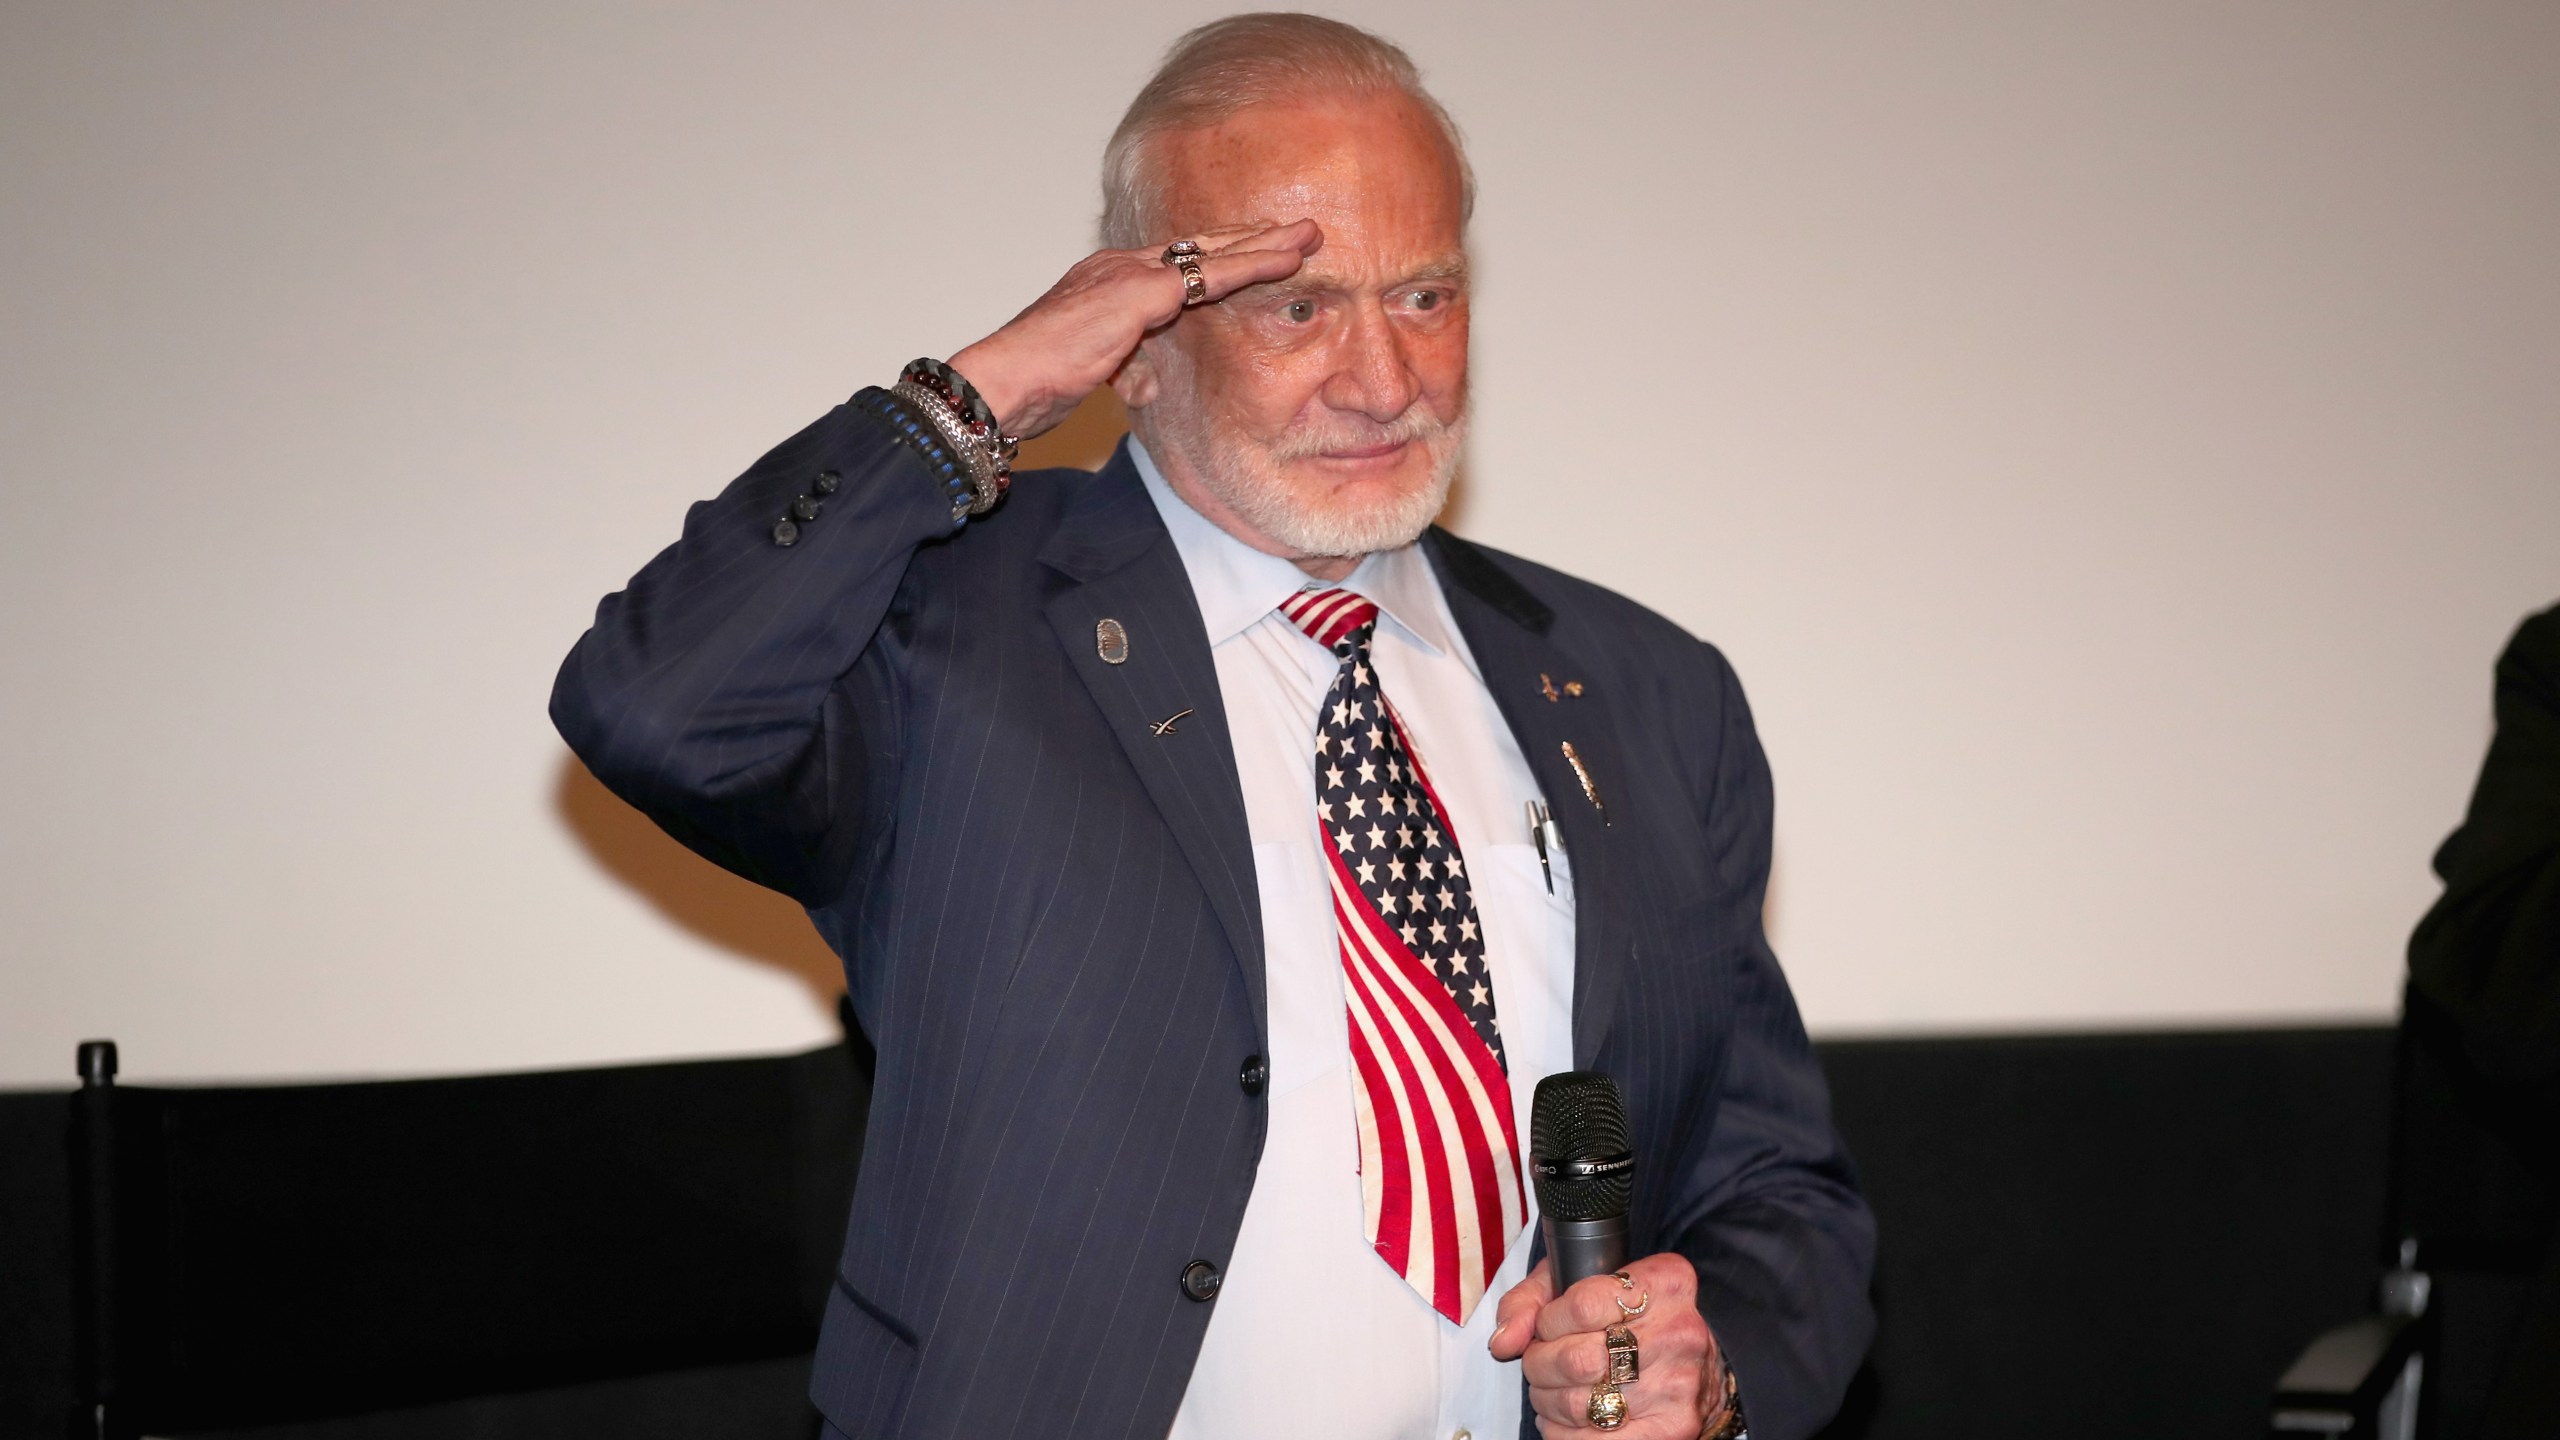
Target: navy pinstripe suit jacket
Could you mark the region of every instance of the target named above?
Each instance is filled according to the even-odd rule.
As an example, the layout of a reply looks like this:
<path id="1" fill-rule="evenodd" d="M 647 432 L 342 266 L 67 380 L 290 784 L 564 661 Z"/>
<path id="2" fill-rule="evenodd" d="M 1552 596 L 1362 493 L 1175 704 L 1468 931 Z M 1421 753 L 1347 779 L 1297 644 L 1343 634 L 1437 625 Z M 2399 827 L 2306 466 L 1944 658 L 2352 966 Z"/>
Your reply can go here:
<path id="1" fill-rule="evenodd" d="M 1214 1304 L 1188 1299 L 1177 1278 L 1195 1258 L 1225 1265 L 1254 1179 L 1266 1122 L 1238 1067 L 1264 1049 L 1261 927 L 1245 812 L 1213 661 L 1182 564 L 1124 450 L 1104 469 L 1023 476 L 1004 508 L 953 533 L 947 498 L 920 460 L 869 413 L 840 406 L 689 513 L 682 537 L 609 598 L 562 668 L 551 705 L 557 727 L 601 780 L 705 857 L 798 899 L 839 954 L 878 1063 L 865 1155 L 812 1381 L 817 1406 L 849 1436 L 1162 1437 L 1176 1410 Z M 1641 1159 L 1630 1222 L 1636 1254 L 1676 1249 L 1698 1266 L 1705 1312 L 1741 1376 L 1761 1440 L 1807 1435 L 1831 1413 L 1868 1341 L 1872 1224 L 1828 1119 L 1826 1090 L 1760 923 L 1772 818 L 1769 778 L 1739 687 L 1719 653 L 1621 596 L 1436 531 L 1425 541 L 1454 613 L 1555 812 L 1573 858 L 1578 920 L 1574 1056 L 1625 1086 Z M 827 470 L 842 484 L 790 548 L 773 542 L 773 522 Z M 1098 658 L 1095 627 L 1110 616 L 1129 633 L 1125 664 Z M 1606 815 L 1587 802 L 1559 747 L 1570 740 L 1592 771 Z M 1584 682 L 1581 695 L 1549 700 L 1540 677 Z M 1188 708 L 1196 715 L 1162 737 L 1148 723 Z"/>

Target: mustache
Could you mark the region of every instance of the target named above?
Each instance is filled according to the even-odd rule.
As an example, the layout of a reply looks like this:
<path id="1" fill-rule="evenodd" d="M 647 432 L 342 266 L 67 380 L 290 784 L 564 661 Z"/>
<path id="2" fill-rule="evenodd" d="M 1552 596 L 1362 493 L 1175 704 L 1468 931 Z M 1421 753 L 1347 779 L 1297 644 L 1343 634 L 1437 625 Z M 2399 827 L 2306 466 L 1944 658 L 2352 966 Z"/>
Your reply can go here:
<path id="1" fill-rule="evenodd" d="M 1285 462 L 1335 451 L 1416 442 L 1431 444 L 1462 432 L 1464 419 L 1445 421 L 1416 405 L 1392 421 L 1381 423 L 1358 417 L 1311 422 L 1292 429 L 1273 444 L 1268 453 L 1276 460 Z"/>

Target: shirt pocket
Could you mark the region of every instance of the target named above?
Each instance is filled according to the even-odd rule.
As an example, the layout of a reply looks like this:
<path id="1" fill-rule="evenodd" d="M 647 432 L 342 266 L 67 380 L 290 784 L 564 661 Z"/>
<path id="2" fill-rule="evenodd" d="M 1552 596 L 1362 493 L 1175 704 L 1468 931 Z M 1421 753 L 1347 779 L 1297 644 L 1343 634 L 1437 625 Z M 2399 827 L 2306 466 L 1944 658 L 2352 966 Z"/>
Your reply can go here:
<path id="1" fill-rule="evenodd" d="M 1270 1095 L 1275 1100 L 1348 1065 L 1347 1017 L 1328 878 L 1319 868 L 1312 841 L 1256 842 L 1253 846 L 1262 919 Z"/>

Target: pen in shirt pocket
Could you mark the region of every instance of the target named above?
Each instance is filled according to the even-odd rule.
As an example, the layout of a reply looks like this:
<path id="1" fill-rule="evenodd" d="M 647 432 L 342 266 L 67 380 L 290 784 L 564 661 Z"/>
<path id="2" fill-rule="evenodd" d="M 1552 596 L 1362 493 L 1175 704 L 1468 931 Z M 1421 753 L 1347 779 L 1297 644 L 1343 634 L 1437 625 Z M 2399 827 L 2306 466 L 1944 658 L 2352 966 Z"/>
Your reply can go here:
<path id="1" fill-rule="evenodd" d="M 1525 804 L 1531 839 L 1537 854 L 1547 892 L 1551 895 L 1555 893 L 1551 857 L 1562 849 L 1562 836 L 1552 819 L 1548 808 L 1542 801 L 1532 800 Z"/>

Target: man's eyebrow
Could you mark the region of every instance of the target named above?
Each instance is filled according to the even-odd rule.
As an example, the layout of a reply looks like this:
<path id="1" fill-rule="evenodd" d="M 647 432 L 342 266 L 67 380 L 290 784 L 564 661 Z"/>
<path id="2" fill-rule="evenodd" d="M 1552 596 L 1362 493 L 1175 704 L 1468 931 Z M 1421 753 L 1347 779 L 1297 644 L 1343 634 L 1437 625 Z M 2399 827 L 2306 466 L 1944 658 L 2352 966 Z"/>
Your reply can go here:
<path id="1" fill-rule="evenodd" d="M 1291 298 L 1335 292 L 1353 288 L 1336 279 L 1311 276 L 1302 273 L 1248 287 L 1250 293 L 1277 298 Z M 1464 281 L 1470 273 L 1467 259 L 1463 255 L 1445 257 L 1427 262 L 1389 282 L 1388 288 L 1426 281 Z"/>

